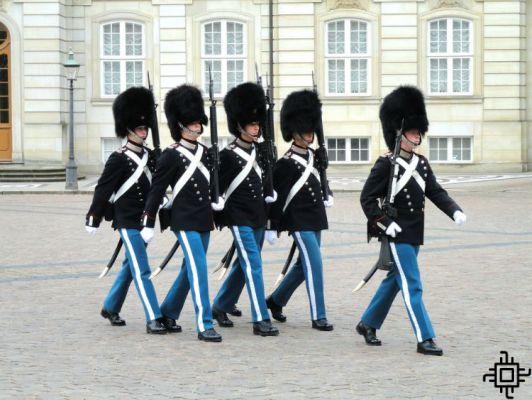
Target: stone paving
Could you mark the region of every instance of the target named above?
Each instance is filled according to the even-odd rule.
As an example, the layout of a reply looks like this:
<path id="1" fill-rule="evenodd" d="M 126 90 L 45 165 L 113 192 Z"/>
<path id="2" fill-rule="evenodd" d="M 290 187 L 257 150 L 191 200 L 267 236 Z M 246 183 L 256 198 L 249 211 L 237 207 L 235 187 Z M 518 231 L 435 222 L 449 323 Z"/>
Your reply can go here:
<path id="1" fill-rule="evenodd" d="M 504 349 L 526 368 L 532 367 L 532 273 L 532 179 L 515 179 L 448 186 L 449 190 L 468 215 L 467 225 L 459 228 L 431 204 L 427 208 L 426 243 L 420 255 L 426 303 L 445 354 L 441 357 L 426 357 L 415 353 L 415 340 L 402 300 L 398 297 L 380 334 L 384 346 L 377 348 L 367 347 L 353 329 L 384 273 L 378 272 L 367 288 L 355 294 L 350 292 L 376 260 L 377 244 L 365 242 L 365 223 L 356 193 L 337 193 L 335 207 L 329 212 L 330 230 L 323 235 L 323 247 L 328 318 L 335 324 L 334 332 L 319 332 L 310 328 L 308 299 L 302 286 L 285 310 L 289 321 L 277 325 L 282 333 L 274 338 L 260 338 L 251 334 L 249 301 L 245 292 L 239 304 L 244 313 L 233 329 L 218 329 L 224 335 L 222 344 L 200 343 L 196 338 L 193 309 L 189 295 L 181 320 L 183 333 L 158 337 L 144 334 L 144 315 L 133 287 L 121 314 L 127 321 L 126 327 L 112 327 L 97 314 L 114 276 L 97 280 L 115 245 L 118 236 L 106 225 L 92 238 L 83 230 L 84 216 L 90 202 L 90 195 L 0 195 L 0 333 L 0 399 L 144 399 L 152 396 L 183 399 L 313 399 L 403 399 L 407 398 L 440 399 L 505 399 L 495 387 L 482 380 Z M 285 236 L 274 248 L 266 244 L 263 256 L 266 289 L 269 293 L 286 257 L 290 242 Z M 157 234 L 148 251 L 155 268 L 175 241 L 169 233 Z M 227 231 L 212 233 L 208 261 L 212 270 L 230 242 Z M 177 273 L 181 251 L 154 283 L 161 301 Z M 515 399 L 532 399 L 532 376 L 514 392 Z M 211 299 L 221 285 L 216 275 L 209 276 Z"/>

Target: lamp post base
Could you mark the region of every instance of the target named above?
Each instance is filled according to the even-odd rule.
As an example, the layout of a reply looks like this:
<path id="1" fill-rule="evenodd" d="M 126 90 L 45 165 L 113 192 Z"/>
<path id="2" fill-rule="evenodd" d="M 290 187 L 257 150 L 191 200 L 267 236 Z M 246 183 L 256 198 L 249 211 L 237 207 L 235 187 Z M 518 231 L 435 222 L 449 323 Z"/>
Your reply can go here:
<path id="1" fill-rule="evenodd" d="M 69 160 L 66 167 L 66 182 L 65 189 L 70 190 L 77 190 L 78 188 L 77 175 L 77 167 L 74 162 L 73 160 Z"/>

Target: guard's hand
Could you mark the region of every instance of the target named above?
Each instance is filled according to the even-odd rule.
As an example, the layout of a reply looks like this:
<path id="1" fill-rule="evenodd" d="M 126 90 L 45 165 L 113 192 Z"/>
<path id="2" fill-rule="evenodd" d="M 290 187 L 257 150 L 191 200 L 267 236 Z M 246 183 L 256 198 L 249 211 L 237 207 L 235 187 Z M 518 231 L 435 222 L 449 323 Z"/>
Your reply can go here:
<path id="1" fill-rule="evenodd" d="M 270 245 L 274 245 L 277 241 L 278 239 L 277 232 L 273 230 L 266 230 L 265 234 L 265 238 L 268 242 Z"/>
<path id="2" fill-rule="evenodd" d="M 265 202 L 269 204 L 272 203 L 273 203 L 277 200 L 278 196 L 277 192 L 274 189 L 273 192 L 272 196 L 268 196 L 265 198 Z"/>
<path id="3" fill-rule="evenodd" d="M 459 226 L 463 225 L 466 222 L 467 218 L 465 214 L 461 211 L 458 210 L 454 212 L 453 217 L 454 222 Z"/>
<path id="4" fill-rule="evenodd" d="M 225 201 L 224 201 L 223 197 L 218 197 L 218 201 L 216 202 L 212 202 L 211 204 L 211 208 L 215 211 L 222 211 L 225 205 Z"/>
<path id="5" fill-rule="evenodd" d="M 333 196 L 329 195 L 328 195 L 326 200 L 324 200 L 324 204 L 326 208 L 329 208 L 333 206 L 334 204 L 334 200 Z"/>
<path id="6" fill-rule="evenodd" d="M 140 232 L 140 234 L 145 243 L 148 243 L 153 239 L 154 235 L 154 229 L 152 228 L 144 227 Z"/>
<path id="7" fill-rule="evenodd" d="M 169 201 L 168 195 L 167 197 L 165 194 L 162 200 L 160 205 L 159 206 L 159 210 L 164 207 L 166 206 L 166 205 Z"/>
<path id="8" fill-rule="evenodd" d="M 395 222 L 392 222 L 387 228 L 385 232 L 386 234 L 387 235 L 393 238 L 395 238 L 398 233 L 402 232 L 402 228 Z"/>
<path id="9" fill-rule="evenodd" d="M 85 228 L 88 234 L 93 235 L 95 235 L 98 229 L 99 228 L 88 226 L 89 225 L 85 225 Z"/>

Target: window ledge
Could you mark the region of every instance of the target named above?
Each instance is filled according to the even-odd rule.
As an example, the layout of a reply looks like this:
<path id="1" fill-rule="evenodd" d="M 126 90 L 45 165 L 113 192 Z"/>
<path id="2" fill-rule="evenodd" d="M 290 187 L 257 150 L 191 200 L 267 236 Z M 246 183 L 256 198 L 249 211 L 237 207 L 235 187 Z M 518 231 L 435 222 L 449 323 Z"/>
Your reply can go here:
<path id="1" fill-rule="evenodd" d="M 453 96 L 447 95 L 437 96 L 431 95 L 427 95 L 425 98 L 427 104 L 480 104 L 484 101 L 482 96 L 475 96 L 467 95 L 461 96 L 451 95 Z"/>
<path id="2" fill-rule="evenodd" d="M 382 100 L 378 97 L 372 96 L 324 96 L 321 99 L 323 104 L 340 105 L 345 105 L 346 103 L 359 104 L 380 104 Z"/>
<path id="3" fill-rule="evenodd" d="M 91 98 L 90 102 L 91 102 L 92 105 L 99 106 L 101 105 L 106 106 L 113 103 L 115 99 L 116 98 Z"/>

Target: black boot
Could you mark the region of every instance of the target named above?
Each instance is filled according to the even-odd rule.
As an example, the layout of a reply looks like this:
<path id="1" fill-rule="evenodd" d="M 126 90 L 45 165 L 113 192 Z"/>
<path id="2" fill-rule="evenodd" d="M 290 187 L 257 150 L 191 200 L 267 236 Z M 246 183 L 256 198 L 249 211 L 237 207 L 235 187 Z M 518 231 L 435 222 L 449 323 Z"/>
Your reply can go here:
<path id="1" fill-rule="evenodd" d="M 220 327 L 226 327 L 226 328 L 234 326 L 233 322 L 229 319 L 226 312 L 222 311 L 217 308 L 213 306 L 212 309 L 212 313 L 213 317 L 218 323 Z"/>
<path id="2" fill-rule="evenodd" d="M 198 339 L 202 341 L 211 342 L 221 342 L 222 340 L 222 336 L 216 332 L 213 328 L 211 328 L 199 333 L 198 334 Z"/>
<path id="3" fill-rule="evenodd" d="M 267 307 L 270 309 L 273 318 L 278 321 L 282 323 L 286 322 L 287 318 L 286 317 L 282 312 L 282 307 L 276 304 L 272 297 L 270 295 L 266 300 Z"/>
<path id="4" fill-rule="evenodd" d="M 431 355 L 442 356 L 443 354 L 443 350 L 439 347 L 436 344 L 433 340 L 434 339 L 428 339 L 418 344 L 417 345 L 417 352 L 423 354 L 427 355 Z"/>
<path id="5" fill-rule="evenodd" d="M 376 329 L 366 325 L 365 325 L 361 320 L 357 326 L 356 325 L 356 330 L 360 335 L 364 336 L 366 343 L 371 346 L 381 346 L 381 342 L 376 336 Z"/>
<path id="6" fill-rule="evenodd" d="M 242 313 L 240 309 L 239 310 L 235 304 L 232 309 L 229 313 L 229 314 L 233 316 L 240 317 L 242 316 Z"/>
<path id="7" fill-rule="evenodd" d="M 153 320 L 146 323 L 146 332 L 149 334 L 165 334 L 168 332 L 164 324 L 158 320 Z"/>
<path id="8" fill-rule="evenodd" d="M 322 331 L 332 331 L 333 329 L 333 325 L 328 323 L 327 319 L 325 318 L 321 319 L 315 320 L 312 321 L 312 328 Z"/>
<path id="9" fill-rule="evenodd" d="M 108 319 L 110 322 L 112 326 L 124 326 L 126 325 L 126 321 L 120 318 L 119 314 L 118 313 L 110 312 L 102 308 L 101 313 L 100 313 L 102 317 Z"/>
<path id="10" fill-rule="evenodd" d="M 277 336 L 279 333 L 278 329 L 271 324 L 271 321 L 267 320 L 262 320 L 264 321 L 254 322 L 253 325 L 253 332 L 255 335 L 266 336 Z"/>
<path id="11" fill-rule="evenodd" d="M 182 330 L 181 326 L 176 323 L 176 320 L 169 317 L 164 316 L 159 319 L 159 320 L 164 326 L 169 333 L 178 333 L 182 331 Z"/>

